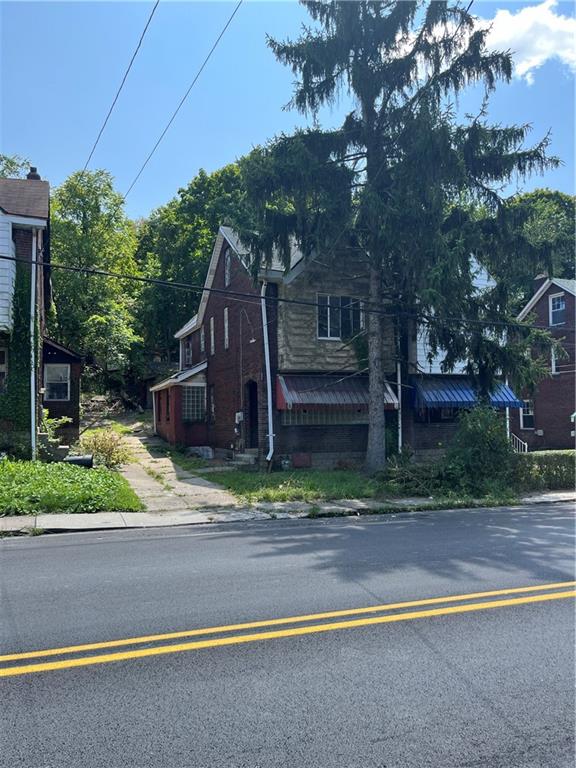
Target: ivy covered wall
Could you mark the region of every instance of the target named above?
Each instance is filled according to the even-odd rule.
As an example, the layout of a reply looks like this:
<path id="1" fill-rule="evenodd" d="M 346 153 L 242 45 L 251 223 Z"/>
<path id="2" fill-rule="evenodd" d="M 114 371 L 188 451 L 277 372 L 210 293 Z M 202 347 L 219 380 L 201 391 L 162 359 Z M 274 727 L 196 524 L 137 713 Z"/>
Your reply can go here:
<path id="1" fill-rule="evenodd" d="M 30 344 L 29 321 L 31 268 L 28 264 L 17 263 L 13 311 L 14 325 L 11 335 L 0 335 L 1 342 L 6 343 L 8 348 L 8 369 L 5 392 L 0 395 L 0 449 L 23 458 L 30 457 Z"/>

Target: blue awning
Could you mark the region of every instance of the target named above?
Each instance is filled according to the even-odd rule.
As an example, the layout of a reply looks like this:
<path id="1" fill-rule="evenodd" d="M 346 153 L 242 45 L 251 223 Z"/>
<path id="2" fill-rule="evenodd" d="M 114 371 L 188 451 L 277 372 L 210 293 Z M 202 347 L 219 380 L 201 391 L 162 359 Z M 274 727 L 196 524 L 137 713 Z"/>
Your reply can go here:
<path id="1" fill-rule="evenodd" d="M 414 380 L 416 408 L 471 408 L 478 404 L 478 398 L 470 379 L 465 376 L 428 376 Z M 491 396 L 491 406 L 499 408 L 522 408 L 523 402 L 515 394 L 510 387 L 502 382 L 497 382 Z"/>

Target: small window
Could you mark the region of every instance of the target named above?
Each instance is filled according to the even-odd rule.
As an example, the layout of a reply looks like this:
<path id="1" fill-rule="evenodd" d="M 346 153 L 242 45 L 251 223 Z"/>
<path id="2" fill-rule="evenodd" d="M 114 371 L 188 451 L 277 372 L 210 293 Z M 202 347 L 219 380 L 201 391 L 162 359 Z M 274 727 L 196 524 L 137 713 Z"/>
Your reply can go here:
<path id="1" fill-rule="evenodd" d="M 44 401 L 70 401 L 70 364 L 45 364 L 45 390 Z"/>
<path id="2" fill-rule="evenodd" d="M 156 418 L 158 422 L 160 422 L 162 418 L 162 391 L 157 391 L 159 392 L 155 393 L 156 397 Z"/>
<path id="3" fill-rule="evenodd" d="M 192 341 L 190 337 L 185 339 L 184 350 L 184 366 L 189 368 L 192 364 Z"/>
<path id="4" fill-rule="evenodd" d="M 203 422 L 206 418 L 206 387 L 203 385 L 187 386 L 182 388 L 182 420 L 185 422 Z"/>
<path id="5" fill-rule="evenodd" d="M 550 325 L 561 325 L 565 323 L 566 308 L 565 297 L 563 293 L 549 297 L 550 317 Z"/>
<path id="6" fill-rule="evenodd" d="M 224 281 L 225 287 L 229 287 L 231 280 L 232 254 L 231 249 L 228 248 L 225 254 L 225 270 Z"/>
<path id="7" fill-rule="evenodd" d="M 554 375 L 559 373 L 558 366 L 558 361 L 556 351 L 553 347 L 551 350 L 551 361 L 550 359 L 551 367 L 551 374 Z"/>
<path id="8" fill-rule="evenodd" d="M 166 394 L 166 409 L 165 418 L 166 422 L 170 422 L 170 387 L 165 390 Z"/>
<path id="9" fill-rule="evenodd" d="M 227 306 L 224 310 L 224 348 L 227 349 L 229 348 L 229 324 L 228 309 Z"/>
<path id="10" fill-rule="evenodd" d="M 200 330 L 200 351 L 201 353 L 205 353 L 205 335 L 204 326 L 202 326 Z"/>
<path id="11" fill-rule="evenodd" d="M 522 408 L 520 412 L 520 428 L 526 430 L 534 430 L 534 416 L 533 401 L 529 400 L 525 400 Z"/>
<path id="12" fill-rule="evenodd" d="M 8 364 L 8 350 L 4 347 L 0 347 L 0 394 L 5 393 L 7 384 Z"/>
<path id="13" fill-rule="evenodd" d="M 213 355 L 215 354 L 215 338 L 214 321 L 214 317 L 210 317 L 210 354 Z"/>

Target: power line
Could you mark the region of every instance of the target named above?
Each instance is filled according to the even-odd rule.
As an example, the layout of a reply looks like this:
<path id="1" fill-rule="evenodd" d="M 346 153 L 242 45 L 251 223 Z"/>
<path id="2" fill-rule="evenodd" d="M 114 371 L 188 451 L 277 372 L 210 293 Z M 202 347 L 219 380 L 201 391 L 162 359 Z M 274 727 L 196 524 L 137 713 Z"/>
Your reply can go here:
<path id="1" fill-rule="evenodd" d="M 96 148 L 105 129 L 109 119 L 116 104 L 142 43 L 156 10 L 159 4 L 160 0 L 156 0 L 133 54 L 125 73 L 104 121 L 84 166 L 81 174 L 85 173 Z"/>
<path id="2" fill-rule="evenodd" d="M 236 14 L 242 4 L 243 0 L 239 0 L 232 13 L 211 48 L 196 74 L 192 82 L 159 137 L 154 146 L 137 173 L 124 196 L 124 200 L 128 196 L 160 144 L 187 98 L 189 94 L 198 80 L 204 69 Z"/>
<path id="3" fill-rule="evenodd" d="M 47 264 L 42 261 L 9 256 L 0 255 L 0 260 L 10 261 L 29 265 L 33 264 L 50 269 L 55 269 L 94 276 L 137 282 L 162 287 L 199 293 L 206 292 L 225 296 L 232 300 L 260 306 L 261 300 L 260 295 L 226 289 L 212 288 L 197 284 L 178 282 L 121 273 L 106 270 L 51 263 Z M 518 321 L 510 321 L 470 319 L 458 317 L 433 318 L 431 323 L 428 317 L 420 313 L 402 311 L 390 312 L 369 307 L 363 303 L 361 311 L 366 314 L 372 314 L 392 318 L 411 319 L 430 324 L 453 326 L 455 324 L 472 325 L 490 328 L 496 327 L 526 329 L 574 331 L 574 327 L 540 324 L 529 325 Z M 265 300 L 279 304 L 285 304 L 317 308 L 322 306 L 316 301 L 275 296 L 267 296 Z"/>

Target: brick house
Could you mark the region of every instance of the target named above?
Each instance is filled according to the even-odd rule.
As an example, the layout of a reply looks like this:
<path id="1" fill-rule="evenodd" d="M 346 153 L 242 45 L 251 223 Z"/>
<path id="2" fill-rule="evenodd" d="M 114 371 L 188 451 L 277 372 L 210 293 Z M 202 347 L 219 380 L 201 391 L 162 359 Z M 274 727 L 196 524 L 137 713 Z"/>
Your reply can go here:
<path id="1" fill-rule="evenodd" d="M 179 372 L 152 387 L 155 431 L 171 443 L 186 446 L 210 446 L 221 455 L 249 454 L 264 460 L 288 458 L 294 466 L 334 466 L 342 462 L 360 462 L 365 454 L 368 431 L 368 380 L 365 353 L 358 341 L 365 323 L 361 299 L 369 293 L 363 271 L 351 264 L 335 272 L 295 251 L 287 271 L 279 262 L 260 269 L 256 283 L 251 273 L 249 255 L 231 228 L 221 227 L 215 244 L 198 313 L 175 334 L 181 344 Z M 418 362 L 419 348 L 415 340 L 408 365 L 398 366 L 394 322 L 386 318 L 384 341 L 387 383 L 383 407 L 387 411 L 388 438 L 395 445 L 410 446 L 424 453 L 446 443 L 454 432 L 457 409 L 474 406 L 475 396 L 468 378 L 422 375 Z M 511 391 L 502 384 L 495 393 L 494 405 L 520 404 Z"/>
<path id="2" fill-rule="evenodd" d="M 526 393 L 522 409 L 513 413 L 511 419 L 511 431 L 528 445 L 528 450 L 558 449 L 574 448 L 574 423 L 572 419 L 575 409 L 575 376 L 576 362 L 574 329 L 576 285 L 576 280 L 540 277 L 535 280 L 535 293 L 518 316 L 519 321 L 534 315 L 536 325 L 548 326 L 551 333 L 561 344 L 564 355 L 551 355 L 549 377 L 541 381 L 532 396 Z"/>
<path id="3" fill-rule="evenodd" d="M 69 415 L 78 434 L 80 359 L 68 350 L 75 360 L 56 364 L 50 359 L 54 343 L 44 338 L 46 313 L 50 303 L 49 183 L 41 179 L 32 167 L 26 179 L 0 179 L 0 258 L 0 288 L 0 450 L 35 458 L 43 405 L 51 411 L 57 400 L 60 415 Z M 49 401 L 50 393 L 59 395 Z"/>

